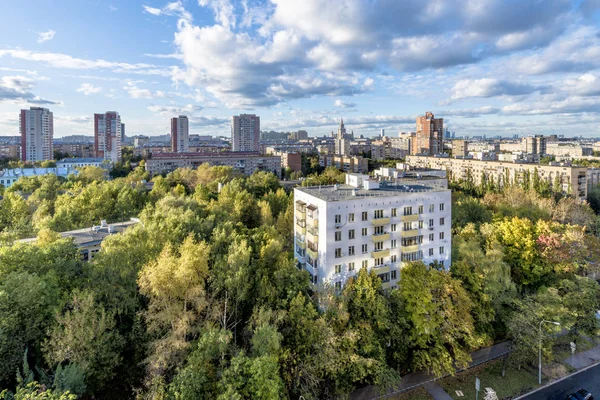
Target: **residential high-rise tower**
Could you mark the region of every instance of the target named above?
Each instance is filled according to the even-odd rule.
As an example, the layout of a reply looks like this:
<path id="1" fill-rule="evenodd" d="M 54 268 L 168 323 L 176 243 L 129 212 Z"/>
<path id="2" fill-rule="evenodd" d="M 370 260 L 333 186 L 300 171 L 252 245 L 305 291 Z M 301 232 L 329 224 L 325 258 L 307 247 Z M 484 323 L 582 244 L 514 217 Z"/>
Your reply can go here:
<path id="1" fill-rule="evenodd" d="M 181 115 L 179 117 L 175 117 L 171 119 L 171 151 L 175 153 L 189 152 L 189 122 L 187 116 Z"/>
<path id="2" fill-rule="evenodd" d="M 411 155 L 422 154 L 432 156 L 443 152 L 443 135 L 444 131 L 443 122 L 443 118 L 434 118 L 434 114 L 430 112 L 426 112 L 425 116 L 419 116 L 416 120 L 416 133 L 412 143 Z"/>
<path id="3" fill-rule="evenodd" d="M 38 107 L 30 107 L 30 110 L 21 110 L 19 121 L 19 128 L 21 136 L 21 157 L 22 161 L 32 161 L 53 160 L 53 113 L 49 109 Z"/>
<path id="4" fill-rule="evenodd" d="M 242 115 L 232 117 L 231 129 L 232 151 L 239 152 L 237 151 L 255 152 L 259 152 L 260 126 L 260 117 L 253 114 L 240 114 Z"/>
<path id="5" fill-rule="evenodd" d="M 100 114 L 94 114 L 94 145 L 96 157 L 107 159 L 115 163 L 121 161 L 121 151 L 122 129 L 123 125 L 119 113 L 114 111 L 107 111 L 106 113 Z"/>

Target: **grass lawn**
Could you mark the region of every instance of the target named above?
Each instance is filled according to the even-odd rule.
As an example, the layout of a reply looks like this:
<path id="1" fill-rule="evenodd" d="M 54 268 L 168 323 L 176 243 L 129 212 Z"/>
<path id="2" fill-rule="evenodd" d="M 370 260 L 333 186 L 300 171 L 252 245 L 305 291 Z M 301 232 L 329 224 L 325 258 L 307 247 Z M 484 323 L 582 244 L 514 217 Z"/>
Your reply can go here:
<path id="1" fill-rule="evenodd" d="M 537 373 L 523 368 L 520 371 L 516 369 L 507 367 L 505 376 L 502 378 L 502 360 L 497 360 L 459 373 L 453 377 L 449 377 L 436 381 L 452 397 L 458 400 L 475 399 L 475 378 L 479 377 L 481 384 L 479 396 L 482 399 L 486 388 L 490 387 L 495 391 L 499 399 L 508 399 L 525 392 L 537 386 Z M 464 397 L 458 397 L 456 393 L 457 390 L 463 391 Z"/>
<path id="2" fill-rule="evenodd" d="M 411 391 L 394 396 L 387 398 L 390 400 L 434 400 L 425 389 L 421 387 L 418 388 Z"/>

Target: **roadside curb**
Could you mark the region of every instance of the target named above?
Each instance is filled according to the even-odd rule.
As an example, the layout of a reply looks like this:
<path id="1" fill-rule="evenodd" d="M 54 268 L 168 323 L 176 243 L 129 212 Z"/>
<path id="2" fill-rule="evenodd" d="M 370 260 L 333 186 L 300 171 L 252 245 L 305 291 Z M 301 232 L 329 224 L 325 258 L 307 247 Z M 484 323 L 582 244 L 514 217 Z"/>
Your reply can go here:
<path id="1" fill-rule="evenodd" d="M 528 396 L 533 394 L 546 388 L 562 381 L 594 367 L 600 365 L 600 361 L 596 362 L 583 368 L 563 377 L 553 381 L 549 382 L 538 388 L 529 392 L 519 396 L 520 397 L 513 398 L 513 400 L 519 400 L 523 399 Z"/>

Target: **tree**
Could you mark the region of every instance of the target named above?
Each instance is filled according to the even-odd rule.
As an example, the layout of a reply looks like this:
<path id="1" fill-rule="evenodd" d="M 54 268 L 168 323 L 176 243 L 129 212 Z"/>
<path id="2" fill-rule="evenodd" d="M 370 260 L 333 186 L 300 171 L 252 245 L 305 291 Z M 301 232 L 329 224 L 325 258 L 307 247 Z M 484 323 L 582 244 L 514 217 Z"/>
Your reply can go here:
<path id="1" fill-rule="evenodd" d="M 466 367 L 470 359 L 469 353 L 476 344 L 473 320 L 471 315 L 472 303 L 463 287 L 458 280 L 452 278 L 449 273 L 427 267 L 421 262 L 407 264 L 402 271 L 402 283 L 399 289 L 406 313 L 406 319 L 410 327 L 409 339 L 412 356 L 412 364 L 413 370 L 425 369 L 437 377 L 448 373 L 453 374 L 456 367 Z"/>
<path id="2" fill-rule="evenodd" d="M 149 332 L 156 334 L 149 360 L 149 371 L 151 375 L 163 375 L 174 367 L 181 364 L 190 347 L 190 342 L 198 333 L 198 322 L 206 306 L 205 281 L 208 274 L 207 256 L 210 250 L 207 244 L 203 242 L 197 242 L 189 235 L 178 248 L 168 243 L 157 259 L 150 262 L 144 266 L 140 272 L 138 283 L 142 294 L 147 297 L 149 302 L 146 316 Z"/>
<path id="3" fill-rule="evenodd" d="M 75 292 L 67 310 L 61 315 L 57 316 L 57 323 L 51 330 L 48 338 L 44 345 L 45 356 L 50 365 L 59 365 L 65 363 L 74 364 L 84 371 L 86 385 L 92 390 L 101 389 L 105 383 L 113 377 L 115 369 L 121 361 L 120 353 L 124 342 L 122 337 L 116 332 L 114 314 L 106 312 L 103 307 L 95 302 L 94 295 L 90 292 Z"/>
<path id="4" fill-rule="evenodd" d="M 48 389 L 43 385 L 42 385 L 37 382 L 32 382 L 24 387 L 22 386 L 17 387 L 16 393 L 14 395 L 7 390 L 1 391 L 0 396 L 0 400 L 76 400 L 78 396 L 67 391 L 67 392 L 62 393 Z"/>

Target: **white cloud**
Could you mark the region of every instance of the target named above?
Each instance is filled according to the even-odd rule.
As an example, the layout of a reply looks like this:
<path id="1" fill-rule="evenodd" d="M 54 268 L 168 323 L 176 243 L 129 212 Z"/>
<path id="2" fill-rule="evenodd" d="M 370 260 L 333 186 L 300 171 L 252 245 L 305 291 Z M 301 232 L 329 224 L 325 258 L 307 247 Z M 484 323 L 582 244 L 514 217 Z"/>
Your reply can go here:
<path id="1" fill-rule="evenodd" d="M 22 76 L 3 76 L 0 80 L 0 104 L 1 102 L 16 104 L 33 104 L 35 105 L 54 104 L 58 105 L 63 103 L 57 101 L 47 100 L 33 94 L 31 91 L 35 85 L 35 83 L 33 79 Z"/>
<path id="2" fill-rule="evenodd" d="M 498 96 L 516 96 L 530 94 L 544 89 L 543 87 L 535 86 L 528 84 L 488 78 L 480 79 L 466 79 L 458 81 L 451 90 L 451 99 L 454 100 L 477 97 L 486 98 Z"/>
<path id="3" fill-rule="evenodd" d="M 147 106 L 148 110 L 158 115 L 166 117 L 170 117 L 178 115 L 185 115 L 196 114 L 200 112 L 203 108 L 201 106 L 190 104 L 184 106 L 170 105 L 169 106 L 155 105 Z"/>
<path id="4" fill-rule="evenodd" d="M 161 9 L 151 7 L 144 5 L 143 8 L 145 12 L 153 15 L 157 16 L 161 15 L 162 12 Z"/>
<path id="5" fill-rule="evenodd" d="M 356 105 L 356 103 L 348 102 L 338 99 L 336 99 L 334 103 L 334 107 L 345 108 L 354 108 Z"/>
<path id="6" fill-rule="evenodd" d="M 128 80 L 123 88 L 127 92 L 131 98 L 136 99 L 144 98 L 149 99 L 160 98 L 165 97 L 165 93 L 162 91 L 157 91 L 153 93 L 151 90 L 147 89 L 140 88 L 132 81 Z"/>
<path id="7" fill-rule="evenodd" d="M 78 89 L 75 91 L 82 93 L 87 96 L 87 95 L 94 94 L 98 93 L 102 91 L 102 88 L 89 83 L 82 83 Z"/>
<path id="8" fill-rule="evenodd" d="M 50 29 L 51 30 L 49 30 L 45 32 L 39 32 L 38 35 L 38 43 L 43 43 L 45 42 L 53 39 L 56 33 L 55 31 Z"/>
<path id="9" fill-rule="evenodd" d="M 228 28 L 236 26 L 236 18 L 234 12 L 234 8 L 229 0 L 198 0 L 198 4 L 203 7 L 208 7 L 212 8 L 215 15 L 216 22 L 223 26 Z"/>
<path id="10" fill-rule="evenodd" d="M 113 12 L 118 10 L 118 8 L 112 5 L 109 5 L 109 9 L 112 13 Z"/>

